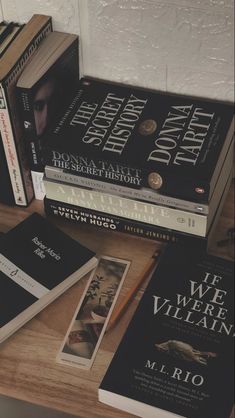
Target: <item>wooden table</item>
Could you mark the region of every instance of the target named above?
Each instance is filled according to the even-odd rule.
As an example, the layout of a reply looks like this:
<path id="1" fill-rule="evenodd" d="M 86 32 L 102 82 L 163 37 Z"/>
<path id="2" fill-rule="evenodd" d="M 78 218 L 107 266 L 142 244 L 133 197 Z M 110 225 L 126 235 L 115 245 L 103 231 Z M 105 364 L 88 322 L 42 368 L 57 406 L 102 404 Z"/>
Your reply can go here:
<path id="1" fill-rule="evenodd" d="M 142 294 L 146 283 L 137 294 L 127 311 L 116 326 L 105 335 L 91 370 L 85 371 L 56 363 L 55 358 L 64 337 L 87 280 L 87 276 L 79 282 L 50 305 L 7 340 L 0 345 L 0 393 L 8 396 L 57 409 L 84 418 L 126 418 L 134 416 L 118 410 L 113 409 L 98 402 L 97 393 L 99 384 L 112 357 Z M 53 219 L 53 222 L 66 232 L 96 252 L 121 258 L 131 260 L 131 266 L 127 278 L 119 296 L 119 301 L 133 284 L 137 275 L 143 268 L 157 247 L 162 247 L 160 243 L 113 232 L 109 232 L 82 225 L 75 225 L 65 221 Z M 226 238 L 227 229 L 234 226 L 233 219 L 234 183 L 230 190 L 216 230 L 215 238 L 209 250 L 211 254 L 229 258 L 227 247 L 217 247 L 217 241 Z M 0 205 L 0 231 L 6 232 L 34 211 L 44 214 L 42 202 L 33 201 L 31 205 L 25 209 Z"/>

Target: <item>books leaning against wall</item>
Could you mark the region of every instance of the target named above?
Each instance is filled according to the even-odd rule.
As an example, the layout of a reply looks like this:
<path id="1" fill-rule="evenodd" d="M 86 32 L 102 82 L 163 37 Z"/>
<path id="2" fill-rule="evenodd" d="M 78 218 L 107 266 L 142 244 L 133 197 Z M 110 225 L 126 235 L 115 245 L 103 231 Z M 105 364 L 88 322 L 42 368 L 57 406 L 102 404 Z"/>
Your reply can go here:
<path id="1" fill-rule="evenodd" d="M 1 58 L 6 50 L 19 33 L 21 29 L 22 29 L 24 25 L 19 24 L 15 22 L 1 22 L 0 25 L 0 58 Z"/>
<path id="2" fill-rule="evenodd" d="M 158 417 L 163 418 L 185 417 L 189 418 L 229 418 L 233 405 L 234 394 L 233 389 L 234 357 L 233 335 L 234 331 L 234 282 L 233 278 L 234 268 L 233 262 L 209 255 L 203 251 L 182 247 L 177 244 L 167 246 L 150 281 L 133 317 L 98 389 L 99 400 L 108 405 L 144 418 Z"/>
<path id="3" fill-rule="evenodd" d="M 1 58 L 0 75 L 0 127 L 3 146 L 11 182 L 11 186 L 15 204 L 21 206 L 27 206 L 33 197 L 33 189 L 23 137 L 22 121 L 19 112 L 16 94 L 16 85 L 18 78 L 38 47 L 40 43 L 52 30 L 52 22 L 51 17 L 42 15 L 34 15 L 24 26 L 14 40 L 8 47 Z"/>
<path id="4" fill-rule="evenodd" d="M 25 68 L 18 80 L 16 89 L 19 100 L 19 104 L 24 127 L 24 138 L 29 158 L 29 162 L 33 184 L 35 197 L 37 199 L 43 199 L 45 193 L 42 186 L 43 166 L 41 152 L 41 139 L 43 135 L 56 118 L 63 113 L 68 104 L 68 101 L 77 85 L 79 78 L 79 63 L 78 36 L 73 34 L 62 32 L 54 31 L 47 36 L 42 42 L 30 62 Z"/>
<path id="5" fill-rule="evenodd" d="M 15 200 L 14 199 L 8 167 L 4 150 L 0 131 L 0 202 L 10 205 L 14 204 Z M 17 23 L 11 22 L 4 22 L 6 21 L 0 23 L 0 61 L 2 64 L 2 58 L 4 54 L 10 45 L 18 35 L 23 27 L 24 26 Z"/>

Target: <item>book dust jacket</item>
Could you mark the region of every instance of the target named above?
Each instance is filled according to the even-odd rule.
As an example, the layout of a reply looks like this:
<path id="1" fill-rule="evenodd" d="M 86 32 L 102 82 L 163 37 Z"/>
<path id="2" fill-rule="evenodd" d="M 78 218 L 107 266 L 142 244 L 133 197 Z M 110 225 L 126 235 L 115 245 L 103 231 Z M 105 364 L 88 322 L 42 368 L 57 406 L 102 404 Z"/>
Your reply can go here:
<path id="1" fill-rule="evenodd" d="M 45 164 L 63 169 L 67 172 L 112 183 L 120 184 L 137 189 L 147 187 L 163 194 L 201 201 L 207 201 L 213 189 L 216 178 L 212 178 L 218 163 L 220 168 L 225 155 L 219 161 L 222 150 L 227 151 L 232 139 L 232 130 L 233 110 L 231 105 L 194 98 L 157 92 L 153 92 L 126 86 L 87 79 L 82 79 L 74 96 L 64 114 L 55 124 L 51 130 L 44 138 L 44 149 Z"/>
<path id="2" fill-rule="evenodd" d="M 167 247 L 141 301 L 101 384 L 99 391 L 106 393 L 112 406 L 112 394 L 127 398 L 130 405 L 133 400 L 140 402 L 146 409 L 149 405 L 179 416 L 190 418 L 228 418 L 233 405 L 233 337 L 234 333 L 233 318 L 233 263 L 229 261 L 182 248 L 178 245 Z M 144 414 L 139 416 L 149 417 L 154 415 Z M 133 409 L 126 409 L 133 413 Z"/>

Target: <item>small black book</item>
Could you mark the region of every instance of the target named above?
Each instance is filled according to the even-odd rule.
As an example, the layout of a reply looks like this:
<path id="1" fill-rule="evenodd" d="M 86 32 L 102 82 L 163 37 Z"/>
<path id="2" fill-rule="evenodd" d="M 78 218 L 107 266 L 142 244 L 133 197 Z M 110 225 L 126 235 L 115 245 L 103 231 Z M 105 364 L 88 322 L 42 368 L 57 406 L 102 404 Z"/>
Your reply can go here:
<path id="1" fill-rule="evenodd" d="M 35 213 L 28 217 L 7 233 L 0 237 L 0 305 L 1 309 L 0 322 L 0 343 L 7 338 L 51 302 L 96 266 L 97 260 L 94 253 L 70 237 L 39 214 Z"/>
<path id="2" fill-rule="evenodd" d="M 227 104 L 199 98 L 147 90 L 134 87 L 85 78 L 81 80 L 78 89 L 64 113 L 54 124 L 44 139 L 44 161 L 47 165 L 58 168 L 73 174 L 138 189 L 150 188 L 160 194 L 193 201 L 206 202 L 210 200 L 224 160 L 233 136 L 233 106 Z"/>
<path id="3" fill-rule="evenodd" d="M 202 418 L 228 418 L 233 407 L 233 377 L 234 369 L 233 336 L 234 332 L 233 271 L 233 262 L 209 255 L 204 252 L 195 251 L 191 248 L 187 249 L 178 245 L 168 245 L 164 252 L 123 338 L 99 387 L 99 401 L 144 418 L 169 418 L 173 417 Z"/>

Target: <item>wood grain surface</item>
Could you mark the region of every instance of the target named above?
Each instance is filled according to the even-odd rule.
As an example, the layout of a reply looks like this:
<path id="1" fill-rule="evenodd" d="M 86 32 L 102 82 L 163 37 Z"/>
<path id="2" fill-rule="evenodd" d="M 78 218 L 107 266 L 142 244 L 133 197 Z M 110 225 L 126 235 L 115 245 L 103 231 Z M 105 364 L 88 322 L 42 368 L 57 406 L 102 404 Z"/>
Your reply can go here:
<path id="1" fill-rule="evenodd" d="M 111 330 L 105 334 L 93 365 L 90 371 L 81 370 L 56 363 L 56 356 L 86 284 L 87 275 L 7 340 L 0 345 L 0 393 L 8 396 L 57 409 L 82 418 L 130 418 L 134 416 L 98 403 L 98 387 L 125 330 L 133 314 L 147 283 L 145 281 L 134 299 L 128 307 L 125 314 Z M 131 261 L 131 266 L 117 302 L 118 304 L 134 284 L 138 274 L 148 262 L 156 249 L 161 248 L 164 244 L 140 238 L 81 225 L 75 225 L 67 221 L 50 218 L 60 228 L 99 254 L 103 254 L 121 258 Z M 226 230 L 234 226 L 234 183 L 231 188 L 218 224 L 213 242 L 209 250 L 211 254 L 219 255 L 230 260 L 232 256 L 228 246 L 218 247 L 217 242 L 226 238 Z M 34 211 L 44 214 L 42 202 L 34 200 L 30 206 L 25 209 L 0 205 L 0 231 L 6 232 L 25 218 Z"/>

